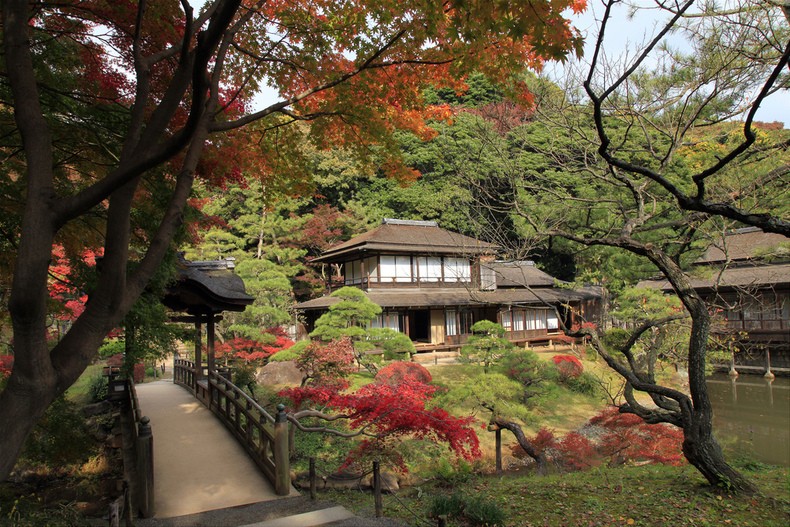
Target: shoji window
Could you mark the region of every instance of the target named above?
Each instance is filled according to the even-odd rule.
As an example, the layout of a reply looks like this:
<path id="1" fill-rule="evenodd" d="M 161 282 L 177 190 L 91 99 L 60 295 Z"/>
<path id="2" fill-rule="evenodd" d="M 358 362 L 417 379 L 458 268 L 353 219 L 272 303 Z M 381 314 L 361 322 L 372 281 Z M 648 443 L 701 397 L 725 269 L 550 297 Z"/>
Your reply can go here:
<path id="1" fill-rule="evenodd" d="M 458 334 L 457 315 L 456 310 L 452 309 L 448 309 L 445 316 L 446 320 L 446 336 L 453 336 Z"/>
<path id="2" fill-rule="evenodd" d="M 381 256 L 380 259 L 380 267 L 379 265 L 380 278 L 382 282 L 393 282 L 396 277 L 396 263 L 395 256 Z"/>
<path id="3" fill-rule="evenodd" d="M 411 256 L 395 256 L 396 276 L 396 282 L 412 282 Z"/>
<path id="4" fill-rule="evenodd" d="M 457 258 L 445 258 L 444 263 L 444 274 L 446 282 L 471 282 L 471 273 L 469 261 L 465 259 Z"/>
<path id="5" fill-rule="evenodd" d="M 377 257 L 369 257 L 365 259 L 365 263 L 366 271 L 369 276 L 369 280 L 373 282 L 378 281 L 378 261 Z"/>
<path id="6" fill-rule="evenodd" d="M 440 282 L 442 275 L 442 263 L 440 258 L 436 257 L 420 257 L 416 259 L 417 261 L 418 271 L 420 280 L 424 282 Z"/>
<path id="7" fill-rule="evenodd" d="M 513 317 L 513 331 L 524 331 L 524 311 L 520 310 L 512 311 Z"/>

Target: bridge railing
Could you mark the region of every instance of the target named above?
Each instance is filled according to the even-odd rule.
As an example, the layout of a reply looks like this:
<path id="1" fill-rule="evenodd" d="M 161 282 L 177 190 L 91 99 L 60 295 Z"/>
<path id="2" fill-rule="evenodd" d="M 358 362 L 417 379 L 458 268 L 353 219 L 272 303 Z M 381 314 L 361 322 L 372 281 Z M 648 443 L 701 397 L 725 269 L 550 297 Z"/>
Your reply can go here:
<path id="1" fill-rule="evenodd" d="M 278 495 L 289 495 L 291 486 L 290 475 L 288 422 L 283 406 L 279 404 L 277 415 L 273 416 L 228 379 L 215 371 L 209 371 L 207 379 L 196 379 L 194 362 L 176 358 L 174 369 L 174 382 L 189 389 L 217 415 L 245 449 L 267 478 L 273 484 Z"/>

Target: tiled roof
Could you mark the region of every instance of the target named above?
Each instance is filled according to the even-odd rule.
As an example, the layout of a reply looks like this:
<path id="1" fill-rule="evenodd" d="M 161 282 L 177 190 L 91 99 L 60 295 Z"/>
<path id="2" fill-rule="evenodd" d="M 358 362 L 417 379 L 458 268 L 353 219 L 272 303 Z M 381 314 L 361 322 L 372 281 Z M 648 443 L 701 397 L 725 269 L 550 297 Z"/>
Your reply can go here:
<path id="1" fill-rule="evenodd" d="M 561 289 L 508 289 L 492 291 L 479 291 L 460 288 L 452 289 L 414 289 L 388 290 L 384 291 L 378 290 L 364 292 L 370 301 L 384 308 L 423 308 L 447 306 L 498 305 L 525 305 L 540 306 L 545 304 L 554 305 L 565 302 L 582 300 L 590 297 L 590 294 Z M 324 309 L 338 302 L 337 298 L 329 296 L 325 296 L 297 304 L 294 308 L 298 310 L 309 310 Z"/>
<path id="2" fill-rule="evenodd" d="M 701 264 L 708 264 L 728 262 L 739 262 L 751 260 L 758 250 L 771 248 L 783 243 L 789 243 L 790 239 L 780 234 L 766 233 L 759 229 L 750 227 L 728 233 L 724 238 L 710 245 L 702 257 L 694 263 Z"/>
<path id="3" fill-rule="evenodd" d="M 254 301 L 253 297 L 247 294 L 243 280 L 233 272 L 233 262 L 225 260 L 189 262 L 182 259 L 178 265 L 178 275 L 175 282 L 168 287 L 163 303 L 169 308 L 175 311 L 185 311 L 192 314 L 203 313 L 216 313 L 224 311 L 242 311 Z"/>
<path id="4" fill-rule="evenodd" d="M 370 251 L 392 253 L 451 255 L 494 254 L 499 246 L 489 243 L 443 229 L 433 222 L 423 222 L 396 220 L 386 220 L 381 226 L 328 249 L 314 262 L 331 262 L 344 260 L 346 256 L 353 253 Z"/>
<path id="5" fill-rule="evenodd" d="M 509 262 L 495 261 L 497 262 L 484 263 L 480 265 L 492 269 L 496 274 L 496 282 L 497 288 L 523 287 L 527 286 L 534 287 L 553 287 L 557 281 L 555 278 L 539 269 L 530 261 L 513 261 Z"/>
<path id="6" fill-rule="evenodd" d="M 773 264 L 775 265 L 745 266 L 727 268 L 719 273 L 716 269 L 707 269 L 697 272 L 696 276 L 692 275 L 691 283 L 693 288 L 701 290 L 719 288 L 753 288 L 762 286 L 779 287 L 790 287 L 790 264 Z M 648 287 L 666 290 L 672 290 L 668 280 L 646 280 L 639 282 L 638 287 Z"/>

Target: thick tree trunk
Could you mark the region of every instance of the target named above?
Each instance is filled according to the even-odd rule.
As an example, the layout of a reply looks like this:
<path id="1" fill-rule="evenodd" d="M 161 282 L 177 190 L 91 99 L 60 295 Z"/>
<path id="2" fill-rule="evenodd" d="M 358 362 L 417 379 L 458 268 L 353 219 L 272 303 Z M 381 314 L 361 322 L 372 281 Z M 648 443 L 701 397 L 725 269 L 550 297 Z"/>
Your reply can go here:
<path id="1" fill-rule="evenodd" d="M 39 378 L 32 382 L 24 379 L 20 379 L 21 375 L 14 376 L 12 372 L 7 387 L 0 394 L 0 452 L 0 481 L 5 481 L 10 474 L 24 445 L 26 439 L 38 421 L 56 396 L 54 378 L 49 383 Z"/>
<path id="2" fill-rule="evenodd" d="M 706 479 L 711 485 L 719 489 L 741 494 L 752 494 L 757 491 L 756 487 L 746 478 L 727 463 L 720 447 L 713 436 L 709 434 L 702 436 L 686 429 L 683 445 L 683 451 L 686 458 Z"/>

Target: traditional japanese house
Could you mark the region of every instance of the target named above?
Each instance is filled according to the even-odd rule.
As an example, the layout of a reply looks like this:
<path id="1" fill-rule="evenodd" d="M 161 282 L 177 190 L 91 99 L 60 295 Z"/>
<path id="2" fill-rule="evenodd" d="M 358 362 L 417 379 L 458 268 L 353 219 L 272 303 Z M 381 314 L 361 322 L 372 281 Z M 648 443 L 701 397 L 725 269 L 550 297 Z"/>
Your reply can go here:
<path id="1" fill-rule="evenodd" d="M 435 222 L 385 219 L 379 227 L 329 249 L 313 262 L 334 265 L 340 267 L 343 285 L 360 287 L 371 301 L 382 307 L 382 314 L 372 322 L 372 327 L 388 327 L 408 334 L 419 351 L 454 350 L 466 340 L 474 323 L 480 320 L 492 320 L 503 325 L 510 340 L 520 343 L 540 341 L 546 342 L 563 334 L 561 327 L 596 316 L 600 294 L 592 289 L 577 291 L 557 286 L 557 281 L 528 261 L 507 262 L 496 260 L 498 246 L 440 228 Z M 312 330 L 316 319 L 338 300 L 327 295 L 295 305 L 308 332 Z"/>
<path id="2" fill-rule="evenodd" d="M 787 369 L 790 373 L 790 239 L 778 234 L 766 233 L 756 228 L 751 227 L 736 230 L 726 234 L 719 243 L 713 243 L 695 263 L 691 271 L 692 285 L 709 305 L 716 315 L 712 333 L 721 341 L 732 341 L 739 351 L 737 362 L 744 369 L 770 369 L 769 362 L 779 371 Z M 641 286 L 659 288 L 669 292 L 672 288 L 666 280 L 649 280 L 641 282 Z"/>

